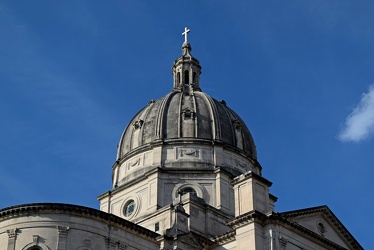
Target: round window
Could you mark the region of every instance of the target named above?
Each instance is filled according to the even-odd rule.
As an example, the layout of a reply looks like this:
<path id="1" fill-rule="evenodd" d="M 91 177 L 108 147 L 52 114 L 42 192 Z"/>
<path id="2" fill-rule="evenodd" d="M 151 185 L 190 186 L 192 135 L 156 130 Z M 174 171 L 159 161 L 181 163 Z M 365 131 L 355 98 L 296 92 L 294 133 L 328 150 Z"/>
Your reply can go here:
<path id="1" fill-rule="evenodd" d="M 135 201 L 133 200 L 131 200 L 127 202 L 124 208 L 124 215 L 127 217 L 131 216 L 134 213 L 135 209 Z"/>
<path id="2" fill-rule="evenodd" d="M 324 227 L 323 223 L 318 223 L 318 226 L 317 224 L 319 232 L 322 234 L 324 234 L 326 232 L 325 225 Z"/>

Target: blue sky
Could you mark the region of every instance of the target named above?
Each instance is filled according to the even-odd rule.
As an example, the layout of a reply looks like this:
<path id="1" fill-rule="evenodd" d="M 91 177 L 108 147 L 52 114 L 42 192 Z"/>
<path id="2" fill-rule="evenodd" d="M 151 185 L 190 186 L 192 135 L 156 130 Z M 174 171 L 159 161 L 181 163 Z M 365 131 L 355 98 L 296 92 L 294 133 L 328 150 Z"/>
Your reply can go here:
<path id="1" fill-rule="evenodd" d="M 171 63 L 181 54 L 182 34 L 185 26 L 190 27 L 189 40 L 192 46 L 192 53 L 202 64 L 201 89 L 218 100 L 224 99 L 245 121 L 255 140 L 264 177 L 274 182 L 270 192 L 279 198 L 275 208 L 278 212 L 327 204 L 365 249 L 374 249 L 370 236 L 374 202 L 373 196 L 374 130 L 374 2 L 368 1 L 320 0 L 252 1 L 86 1 L 0 1 L 0 131 L 0 207 L 37 202 L 57 202 L 77 204 L 98 208 L 96 197 L 111 188 L 111 168 L 116 156 L 116 148 L 122 132 L 129 121 L 149 100 L 162 97 L 172 89 Z"/>

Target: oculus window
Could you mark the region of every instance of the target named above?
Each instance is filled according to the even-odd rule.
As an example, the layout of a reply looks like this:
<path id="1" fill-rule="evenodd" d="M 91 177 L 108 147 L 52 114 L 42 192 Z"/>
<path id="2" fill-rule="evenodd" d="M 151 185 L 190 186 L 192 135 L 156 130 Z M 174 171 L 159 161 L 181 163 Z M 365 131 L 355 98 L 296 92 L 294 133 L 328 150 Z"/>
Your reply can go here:
<path id="1" fill-rule="evenodd" d="M 127 217 L 131 216 L 134 213 L 135 209 L 135 205 L 136 205 L 134 200 L 129 200 L 131 201 L 128 201 L 124 207 L 124 215 Z"/>

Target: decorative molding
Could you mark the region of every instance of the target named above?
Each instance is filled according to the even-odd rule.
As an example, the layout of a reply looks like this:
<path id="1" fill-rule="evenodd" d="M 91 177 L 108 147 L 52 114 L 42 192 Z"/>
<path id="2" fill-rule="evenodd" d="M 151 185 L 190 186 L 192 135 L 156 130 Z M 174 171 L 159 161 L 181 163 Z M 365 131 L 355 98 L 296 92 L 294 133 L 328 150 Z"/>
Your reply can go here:
<path id="1" fill-rule="evenodd" d="M 137 165 L 139 166 L 140 164 L 140 157 L 139 157 L 134 161 L 133 161 L 128 164 L 132 166 L 130 167 L 133 167 Z"/>
<path id="2" fill-rule="evenodd" d="M 68 234 L 69 227 L 61 226 L 58 225 L 57 227 L 58 233 L 57 231 L 57 236 L 62 238 L 66 238 Z"/>
<path id="3" fill-rule="evenodd" d="M 120 250 L 124 250 L 128 247 L 127 246 L 124 242 L 119 241 L 118 244 L 118 249 Z"/>
<path id="4" fill-rule="evenodd" d="M 135 224 L 134 223 L 114 215 L 92 208 L 76 205 L 57 203 L 35 203 L 29 204 L 19 205 L 7 208 L 1 209 L 0 212 L 0 220 L 11 218 L 21 218 L 25 216 L 26 213 L 29 216 L 35 215 L 39 215 L 45 213 L 54 214 L 62 216 L 63 215 L 80 216 L 80 218 L 86 218 L 98 221 L 106 220 L 108 224 L 115 226 L 122 229 L 128 230 L 136 234 L 141 234 L 149 240 L 153 242 L 157 242 L 156 238 L 159 234 Z"/>
<path id="5" fill-rule="evenodd" d="M 247 166 L 248 165 L 244 162 L 240 161 L 237 159 L 235 159 L 235 163 L 237 167 L 246 168 Z"/>
<path id="6" fill-rule="evenodd" d="M 231 242 L 236 240 L 236 231 L 234 230 L 230 231 L 229 232 L 222 235 L 218 236 L 213 239 L 213 241 L 219 244 L 220 245 L 227 244 L 225 243 Z"/>
<path id="7" fill-rule="evenodd" d="M 288 240 L 287 239 L 283 237 L 279 237 L 279 243 L 281 247 L 286 247 L 286 246 L 288 242 Z"/>
<path id="8" fill-rule="evenodd" d="M 116 247 L 119 243 L 119 242 L 109 237 L 106 237 L 106 244 L 108 248 L 116 248 Z"/>
<path id="9" fill-rule="evenodd" d="M 192 148 L 178 148 L 177 151 L 178 156 L 181 158 L 199 158 L 200 152 L 200 150 Z"/>

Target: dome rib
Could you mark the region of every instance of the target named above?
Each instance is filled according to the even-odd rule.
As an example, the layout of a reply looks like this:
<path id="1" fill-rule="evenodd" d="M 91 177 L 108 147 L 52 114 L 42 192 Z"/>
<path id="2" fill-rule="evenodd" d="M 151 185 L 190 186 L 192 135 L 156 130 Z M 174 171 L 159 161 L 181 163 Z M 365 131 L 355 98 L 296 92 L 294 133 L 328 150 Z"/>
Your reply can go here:
<path id="1" fill-rule="evenodd" d="M 181 118 L 182 108 L 183 94 L 181 94 L 179 98 L 179 104 L 178 109 L 179 113 L 178 118 L 177 135 L 178 138 L 182 137 L 181 130 L 182 130 L 181 125 L 182 127 Z"/>
<path id="2" fill-rule="evenodd" d="M 157 120 L 157 124 L 155 128 L 156 136 L 158 136 L 157 139 L 161 139 L 162 140 L 164 138 L 163 133 L 163 126 L 164 120 L 163 122 L 163 117 L 165 117 L 164 112 L 165 114 L 165 108 L 166 104 L 169 100 L 170 96 L 175 92 L 171 92 L 164 97 L 162 99 L 159 111 L 158 112 Z"/>
<path id="3" fill-rule="evenodd" d="M 215 117 L 218 117 L 217 113 L 218 115 L 217 109 L 212 98 L 205 93 L 203 92 L 201 92 L 202 95 L 209 103 L 210 118 L 212 122 L 212 127 L 211 125 L 212 131 L 212 139 L 215 140 L 220 140 L 221 136 L 220 134 L 221 128 L 220 123 L 217 123 L 215 119 Z"/>

